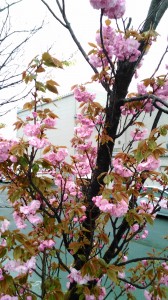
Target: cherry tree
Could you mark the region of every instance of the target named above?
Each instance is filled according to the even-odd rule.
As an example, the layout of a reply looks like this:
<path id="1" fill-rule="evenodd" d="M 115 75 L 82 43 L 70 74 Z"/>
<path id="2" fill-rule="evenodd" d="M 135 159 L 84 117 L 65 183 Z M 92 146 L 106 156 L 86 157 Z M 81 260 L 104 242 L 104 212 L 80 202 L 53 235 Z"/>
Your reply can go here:
<path id="1" fill-rule="evenodd" d="M 100 27 L 96 34 L 96 42 L 90 43 L 91 49 L 87 55 L 75 35 L 67 18 L 65 1 L 55 0 L 61 16 L 53 12 L 46 1 L 41 0 L 48 8 L 56 20 L 69 31 L 74 41 L 94 73 L 91 80 L 102 85 L 107 94 L 103 106 L 96 101 L 96 95 L 87 91 L 87 85 L 77 85 L 73 87 L 74 97 L 79 104 L 80 110 L 76 117 L 77 122 L 72 140 L 72 146 L 75 150 L 75 155 L 68 157 L 68 150 L 63 146 L 53 145 L 47 138 L 47 132 L 56 126 L 58 116 L 50 109 L 49 105 L 42 110 L 40 104 L 53 102 L 46 92 L 58 93 L 59 87 L 57 81 L 42 76 L 47 68 L 62 69 L 66 63 L 57 59 L 47 52 L 43 53 L 42 57 L 36 57 L 23 73 L 23 80 L 28 84 L 34 82 L 34 89 L 31 100 L 23 106 L 30 111 L 25 120 L 19 119 L 15 124 L 16 130 L 23 129 L 24 137 L 19 140 L 0 140 L 0 170 L 11 182 L 7 187 L 8 201 L 16 227 L 12 231 L 10 223 L 5 217 L 1 217 L 0 272 L 0 299 L 72 299 L 87 300 L 118 299 L 124 296 L 128 299 L 136 299 L 134 292 L 138 289 L 144 290 L 144 299 L 167 299 L 166 288 L 168 284 L 168 260 L 165 248 L 159 253 L 155 250 L 142 257 L 131 258 L 129 250 L 131 241 L 148 238 L 148 224 L 153 224 L 161 206 L 167 207 L 167 200 L 163 196 L 168 183 L 167 169 L 163 172 L 158 171 L 161 156 L 167 152 L 160 139 L 166 137 L 168 125 L 157 126 L 161 116 L 168 113 L 167 95 L 168 91 L 167 71 L 165 67 L 165 75 L 153 75 L 139 83 L 136 91 L 128 94 L 128 87 L 142 65 L 143 57 L 157 40 L 156 28 L 167 7 L 167 1 L 152 1 L 146 20 L 138 31 L 132 28 L 130 21 L 124 20 L 125 0 L 90 0 L 91 7 L 100 11 Z M 143 187 L 147 179 L 157 182 L 163 187 L 157 203 L 153 192 L 149 192 Z M 127 130 L 131 136 L 120 153 L 114 154 L 115 143 L 118 137 L 122 137 Z M 151 131 L 145 125 L 145 119 L 154 115 Z M 116 19 L 117 28 L 113 28 L 111 20 Z M 39 159 L 38 152 L 42 150 L 43 154 Z M 122 18 L 122 29 L 118 24 Z M 39 176 L 41 168 L 44 175 Z M 146 115 L 141 122 L 141 115 Z M 157 72 L 161 63 L 159 60 Z M 161 59 L 165 56 L 167 48 Z M 146 200 L 140 200 L 144 196 Z"/>

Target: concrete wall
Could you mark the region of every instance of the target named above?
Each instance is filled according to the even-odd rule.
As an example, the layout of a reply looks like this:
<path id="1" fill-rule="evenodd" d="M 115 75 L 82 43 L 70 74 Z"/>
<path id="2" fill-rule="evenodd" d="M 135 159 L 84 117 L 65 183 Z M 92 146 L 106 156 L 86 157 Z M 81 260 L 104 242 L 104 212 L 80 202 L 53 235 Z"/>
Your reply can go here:
<path id="1" fill-rule="evenodd" d="M 59 98 L 55 100 L 53 104 L 45 104 L 41 105 L 40 109 L 43 109 L 49 107 L 54 113 L 58 115 L 59 119 L 57 119 L 56 129 L 50 130 L 47 131 L 47 135 L 50 141 L 54 144 L 60 146 L 66 146 L 68 149 L 70 154 L 73 155 L 75 150 L 71 148 L 71 140 L 73 136 L 76 118 L 75 117 L 79 110 L 79 104 L 75 100 L 72 93 L 70 93 Z M 128 128 L 123 135 L 116 140 L 114 152 L 116 153 L 122 151 L 122 147 L 127 145 L 131 139 L 130 132 L 133 128 Z M 139 120 L 145 123 L 146 127 L 150 130 L 157 111 L 150 114 L 143 114 Z M 105 105 L 106 101 L 106 94 L 102 92 L 98 92 L 96 95 L 96 101 L 102 103 L 100 104 Z M 17 112 L 17 116 L 25 120 L 30 113 L 30 111 L 26 110 L 22 110 Z M 158 125 L 163 125 L 167 123 L 167 115 L 163 113 Z M 166 166 L 168 161 L 168 156 L 161 157 L 162 162 L 161 167 L 163 170 L 162 166 Z M 160 137 L 160 143 L 163 143 L 164 147 L 168 142 L 168 137 Z M 18 133 L 18 137 L 23 137 L 23 131 L 19 129 Z M 120 128 L 122 128 L 124 121 L 122 117 L 122 122 Z"/>

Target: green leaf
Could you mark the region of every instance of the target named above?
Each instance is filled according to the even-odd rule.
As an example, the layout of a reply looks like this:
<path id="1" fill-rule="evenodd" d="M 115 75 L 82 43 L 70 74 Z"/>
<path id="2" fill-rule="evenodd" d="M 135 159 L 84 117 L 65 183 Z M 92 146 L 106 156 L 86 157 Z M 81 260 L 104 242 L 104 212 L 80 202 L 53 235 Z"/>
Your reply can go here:
<path id="1" fill-rule="evenodd" d="M 108 269 L 107 271 L 107 275 L 111 281 L 113 281 L 115 283 L 119 282 L 118 281 L 116 274 L 116 272 L 111 269 Z"/>
<path id="2" fill-rule="evenodd" d="M 32 168 L 33 173 L 37 173 L 39 170 L 39 165 L 38 164 L 34 164 Z"/>
<path id="3" fill-rule="evenodd" d="M 20 157 L 19 160 L 20 165 L 24 167 L 26 167 L 28 164 L 27 159 L 24 157 Z"/>
<path id="4" fill-rule="evenodd" d="M 162 136 L 166 136 L 167 134 L 167 128 L 164 126 L 163 125 L 160 129 L 160 133 Z"/>
<path id="5" fill-rule="evenodd" d="M 21 257 L 23 253 L 23 249 L 20 248 L 22 247 L 18 246 L 14 249 L 13 254 L 13 256 L 15 260 L 19 260 Z"/>
<path id="6" fill-rule="evenodd" d="M 46 87 L 49 91 L 53 93 L 58 94 L 58 91 L 56 87 L 54 86 L 56 85 L 52 85 L 48 83 L 47 82 Z"/>
<path id="7" fill-rule="evenodd" d="M 1 246 L 0 247 L 0 258 L 2 258 L 6 255 L 7 251 L 7 249 Z"/>
<path id="8" fill-rule="evenodd" d="M 36 89 L 40 91 L 45 93 L 46 92 L 46 88 L 44 84 L 41 82 L 36 81 L 35 88 L 36 86 Z"/>

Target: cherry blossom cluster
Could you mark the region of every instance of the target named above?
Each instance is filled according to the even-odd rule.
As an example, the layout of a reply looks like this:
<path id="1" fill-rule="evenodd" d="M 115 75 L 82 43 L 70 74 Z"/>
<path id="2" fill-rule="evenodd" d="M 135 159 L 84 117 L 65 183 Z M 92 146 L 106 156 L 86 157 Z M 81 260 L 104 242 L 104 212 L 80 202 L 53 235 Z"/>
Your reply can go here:
<path id="1" fill-rule="evenodd" d="M 148 81 L 151 83 L 147 84 L 144 82 L 138 83 L 137 85 L 137 89 L 138 95 L 148 95 L 153 94 L 161 99 L 161 100 L 166 101 L 168 98 L 168 80 L 166 79 L 164 80 L 160 79 L 160 81 L 159 82 L 159 77 L 156 79 L 152 79 Z M 151 113 L 156 109 L 153 104 L 153 100 L 149 98 L 147 98 L 147 99 L 143 101 L 138 101 L 135 105 L 134 103 L 130 104 L 128 104 L 128 103 L 123 106 L 121 106 L 121 113 L 126 116 L 129 115 L 135 115 L 136 111 L 143 111 L 147 113 Z M 157 102 L 158 107 L 159 106 L 162 106 L 163 104 L 159 102 Z M 162 82 L 161 84 L 159 83 Z"/>
<path id="2" fill-rule="evenodd" d="M 13 146 L 17 144 L 17 141 L 13 140 L 5 140 L 1 138 L 0 139 L 0 162 L 4 162 L 9 158 L 11 162 L 16 162 L 17 160 L 16 156 L 15 156 L 11 154 L 10 155 L 10 150 L 12 147 Z"/>
<path id="3" fill-rule="evenodd" d="M 100 210 L 100 211 L 108 213 L 112 216 L 117 217 L 121 217 L 125 214 L 127 213 L 128 209 L 128 203 L 127 205 L 126 201 L 122 200 L 119 202 L 115 204 L 114 203 L 110 203 L 108 200 L 103 198 L 102 195 L 101 196 L 97 196 L 92 198 L 92 200 L 95 204 Z"/>
<path id="4" fill-rule="evenodd" d="M 77 125 L 74 130 L 75 135 L 73 139 L 72 140 L 72 146 L 77 150 L 77 154 L 75 154 L 73 158 L 74 166 L 74 174 L 79 175 L 77 176 L 82 177 L 90 174 L 92 169 L 95 167 L 95 159 L 97 151 L 97 149 L 89 139 L 91 138 L 95 128 L 96 124 L 102 122 L 102 119 L 100 122 L 100 118 L 97 118 L 96 123 L 95 123 L 89 118 L 87 114 L 84 116 L 83 114 L 79 113 L 76 116 L 76 121 Z M 88 99 L 89 96 L 91 99 L 92 94 L 89 93 L 85 91 L 85 95 L 87 95 L 87 99 Z M 86 102 L 85 98 L 85 96 L 83 100 L 88 106 L 89 104 L 90 103 Z M 79 90 L 77 91 L 82 95 L 83 95 L 83 91 Z"/>
<path id="5" fill-rule="evenodd" d="M 144 239 L 146 239 L 148 235 L 148 230 L 144 228 L 142 232 L 141 233 L 137 233 L 134 237 L 135 240 Z M 137 224 L 132 225 L 131 228 L 132 233 L 134 233 L 138 231 L 139 229 L 139 224 L 135 223 Z M 143 203 L 140 204 L 144 206 L 143 207 L 145 211 L 145 212 L 149 212 L 150 211 L 149 206 L 150 205 L 145 205 L 144 201 Z"/>
<path id="6" fill-rule="evenodd" d="M 90 55 L 90 60 L 91 64 L 97 68 L 102 67 L 106 67 L 109 63 L 107 58 L 104 54 L 103 48 L 102 47 L 102 43 L 107 53 L 109 59 L 111 60 L 115 58 L 116 58 L 121 61 L 127 60 L 131 62 L 137 61 L 138 58 L 140 54 L 140 51 L 138 50 L 139 46 L 140 45 L 138 41 L 132 37 L 128 37 L 126 38 L 123 34 L 115 32 L 115 30 L 109 25 L 105 26 L 103 26 L 102 31 L 102 37 L 103 41 L 102 41 L 100 35 L 100 31 L 96 34 L 97 50 L 94 49 L 94 53 Z"/>
<path id="7" fill-rule="evenodd" d="M 37 122 L 37 116 L 38 116 L 36 112 L 32 112 L 33 116 L 36 120 L 36 123 L 34 124 L 28 123 L 24 126 L 23 131 L 26 136 L 29 137 L 28 141 L 30 146 L 34 147 L 38 149 L 41 149 L 47 146 L 48 145 L 50 145 L 50 142 L 45 138 L 41 136 L 42 132 L 47 129 L 54 128 L 54 127 L 56 124 L 56 118 L 53 118 L 47 117 L 40 122 Z M 32 120 L 32 118 L 28 116 L 27 119 L 27 121 Z"/>
<path id="8" fill-rule="evenodd" d="M 160 165 L 160 161 L 159 159 L 155 159 L 154 156 L 150 155 L 151 156 L 148 156 L 146 160 L 144 160 L 140 163 L 138 164 L 136 170 L 138 171 L 136 172 L 149 171 L 153 171 L 157 169 L 157 167 L 158 169 Z"/>
<path id="9" fill-rule="evenodd" d="M 88 90 L 87 92 L 84 86 L 78 86 L 80 87 L 76 87 L 74 90 L 74 96 L 77 101 L 80 102 L 88 103 L 93 101 L 95 99 L 96 95 L 88 92 Z"/>
<path id="10" fill-rule="evenodd" d="M 125 11 L 125 0 L 90 0 L 90 2 L 93 8 L 96 9 L 103 9 L 104 16 L 105 15 L 106 15 L 110 18 L 112 19 L 112 18 L 116 19 L 120 18 L 124 15 Z"/>
<path id="11" fill-rule="evenodd" d="M 1 222 L 0 233 L 4 233 L 7 229 L 8 230 L 10 223 L 7 219 L 5 219 Z"/>
<path id="12" fill-rule="evenodd" d="M 136 166 L 134 165 L 130 167 L 127 167 L 126 163 L 122 160 L 124 159 L 118 157 L 113 159 L 112 161 L 113 165 L 113 171 L 123 177 L 129 177 L 133 176 L 135 168 L 137 172 L 149 171 L 153 171 L 157 169 L 160 165 L 160 161 L 159 159 L 155 159 L 154 156 L 150 155 L 145 159 L 144 159 Z M 143 134 L 139 136 L 141 138 Z M 146 135 L 146 130 L 145 133 Z M 134 166 L 134 170 L 133 168 Z"/>
<path id="13" fill-rule="evenodd" d="M 45 240 L 41 241 L 39 246 L 38 249 L 43 252 L 46 248 L 47 249 L 53 248 L 54 244 L 55 246 L 55 241 L 54 241 L 51 239 L 47 240 Z"/>
<path id="14" fill-rule="evenodd" d="M 23 262 L 19 260 L 11 260 L 7 262 L 4 266 L 4 270 L 8 272 L 16 272 L 20 274 L 25 273 L 31 273 L 34 268 L 35 270 L 36 266 L 36 257 L 32 256 L 30 259 L 25 262 Z"/>
<path id="15" fill-rule="evenodd" d="M 88 281 L 95 280 L 97 281 L 97 286 L 99 286 L 100 288 L 100 293 L 97 298 L 93 295 L 85 295 L 85 300 L 94 300 L 98 299 L 99 300 L 103 300 L 106 295 L 106 291 L 104 287 L 101 287 L 100 286 L 100 281 L 99 279 L 95 279 L 91 277 L 89 276 L 91 275 L 86 275 L 82 277 L 81 272 L 72 267 L 70 267 L 70 269 L 71 273 L 66 277 L 70 280 L 69 281 L 67 284 L 67 288 L 69 288 L 70 284 L 74 282 L 79 283 L 77 284 L 83 285 L 88 283 Z"/>
<path id="16" fill-rule="evenodd" d="M 168 274 L 167 276 L 168 269 L 168 265 L 165 261 L 164 263 L 162 263 L 163 270 L 165 273 L 160 274 L 159 285 L 163 285 L 162 284 L 166 286 L 168 286 Z M 158 295 L 156 296 L 155 297 L 153 292 L 154 291 L 150 292 L 146 290 L 144 292 L 144 296 L 146 300 L 151 300 L 155 298 L 157 300 L 161 300 L 161 299 Z M 145 265 L 148 266 L 148 262 L 146 261 L 144 261 Z"/>
<path id="17" fill-rule="evenodd" d="M 54 181 L 57 187 L 58 187 L 65 192 L 64 193 L 63 200 L 67 200 L 69 196 L 76 196 L 80 198 L 82 196 L 82 192 L 80 190 L 79 185 L 78 187 L 74 181 L 74 177 L 73 179 L 70 175 L 68 178 L 62 178 L 64 177 L 60 174 L 57 174 Z"/>
<path id="18" fill-rule="evenodd" d="M 0 299 L 3 300 L 18 300 L 18 297 L 16 296 L 12 296 L 5 294 L 7 295 L 2 294 L 4 295 L 0 294 L 1 299 L 0 297 Z M 27 296 L 26 299 L 27 300 L 32 300 L 32 297 L 31 296 Z"/>
<path id="19" fill-rule="evenodd" d="M 123 161 L 122 158 L 114 158 L 112 162 L 113 163 L 114 171 L 115 172 L 123 177 L 129 177 L 133 175 L 133 171 L 128 168 L 125 166 Z"/>
<path id="20" fill-rule="evenodd" d="M 43 155 L 43 158 L 49 161 L 53 166 L 57 166 L 59 164 L 63 162 L 68 155 L 68 152 L 66 148 L 61 148 L 61 147 L 56 150 L 58 151 L 52 151 L 47 154 Z"/>
<path id="21" fill-rule="evenodd" d="M 13 217 L 15 221 L 17 228 L 22 229 L 26 228 L 27 226 L 27 224 L 25 222 L 25 220 L 27 220 L 31 223 L 34 224 L 38 224 L 42 222 L 42 219 L 37 215 L 37 211 L 40 207 L 41 204 L 39 200 L 32 200 L 30 204 L 28 205 L 20 206 L 20 210 L 19 211 L 15 210 L 13 213 Z M 17 207 L 17 201 L 15 205 L 14 203 L 14 207 L 16 205 Z"/>
<path id="22" fill-rule="evenodd" d="M 131 135 L 134 141 L 138 141 L 142 140 L 146 138 L 148 134 L 148 129 L 146 128 L 140 128 L 142 129 L 138 128 L 135 128 L 134 130 L 130 132 Z"/>

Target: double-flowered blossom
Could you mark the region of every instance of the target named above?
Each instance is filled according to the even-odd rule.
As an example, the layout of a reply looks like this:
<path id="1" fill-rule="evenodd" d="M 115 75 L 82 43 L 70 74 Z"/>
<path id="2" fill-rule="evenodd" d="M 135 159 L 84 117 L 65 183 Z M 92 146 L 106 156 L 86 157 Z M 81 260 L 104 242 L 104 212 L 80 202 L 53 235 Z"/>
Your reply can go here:
<path id="1" fill-rule="evenodd" d="M 81 272 L 72 267 L 70 267 L 70 271 L 71 271 L 69 275 L 66 277 L 70 280 L 69 281 L 68 285 L 70 285 L 70 283 L 77 282 L 79 284 L 85 284 L 91 279 L 89 275 L 84 275 L 86 276 L 82 277 Z"/>
<path id="2" fill-rule="evenodd" d="M 115 19 L 120 18 L 124 15 L 125 11 L 125 0 L 90 0 L 90 2 L 93 8 L 96 9 L 104 9 L 104 14 L 108 16 L 109 18 L 113 18 Z"/>
<path id="3" fill-rule="evenodd" d="M 100 210 L 100 211 L 109 213 L 112 216 L 117 217 L 121 217 L 125 214 L 127 213 L 128 209 L 128 203 L 127 205 L 126 201 L 122 200 L 119 202 L 115 204 L 114 203 L 110 203 L 107 199 L 105 199 L 101 196 L 95 196 L 97 197 L 93 197 L 92 200 L 95 204 Z"/>
<path id="4" fill-rule="evenodd" d="M 33 214 L 33 215 L 37 213 L 35 212 L 39 209 L 41 204 L 39 200 L 32 200 L 30 204 L 29 205 L 25 205 L 20 207 L 20 212 L 26 215 Z"/>
<path id="5" fill-rule="evenodd" d="M 9 260 L 4 266 L 4 270 L 10 272 L 16 272 L 20 274 L 25 273 L 31 273 L 33 268 L 34 270 L 36 267 L 36 259 L 33 255 L 30 259 L 25 262 L 23 262 L 19 260 Z"/>
<path id="6" fill-rule="evenodd" d="M 17 158 L 13 155 L 14 156 L 10 155 L 10 150 L 12 146 L 17 144 L 17 141 L 13 140 L 5 140 L 1 138 L 0 139 L 0 162 L 2 162 L 6 161 L 9 157 L 11 161 L 16 162 L 17 160 Z"/>
<path id="7" fill-rule="evenodd" d="M 44 123 L 47 127 L 51 128 L 55 126 L 56 124 L 56 118 L 53 119 L 53 118 L 48 117 L 43 120 L 43 125 Z"/>
<path id="8" fill-rule="evenodd" d="M 138 172 L 147 171 L 153 171 L 157 169 L 160 165 L 160 161 L 159 159 L 155 159 L 151 154 L 147 159 L 143 161 L 139 164 L 137 166 L 137 170 Z"/>
<path id="9" fill-rule="evenodd" d="M 38 137 L 34 136 L 30 138 L 29 141 L 29 145 L 30 145 L 38 149 L 41 149 L 50 144 L 51 143 L 47 140 L 49 139 L 43 138 L 39 139 Z"/>
<path id="10" fill-rule="evenodd" d="M 156 89 L 156 90 L 155 94 L 159 97 L 164 100 L 167 100 L 168 96 L 168 80 L 163 84 L 165 85 L 163 85 Z"/>
<path id="11" fill-rule="evenodd" d="M 32 200 L 32 201 L 29 205 L 25 205 L 20 207 L 20 211 L 16 211 L 16 209 L 13 213 L 13 217 L 16 224 L 17 228 L 22 229 L 26 228 L 27 226 L 27 224 L 25 222 L 26 218 L 30 223 L 34 224 L 38 224 L 42 222 L 42 221 L 41 217 L 37 215 L 37 211 L 40 207 L 41 204 L 39 200 Z"/>
<path id="12" fill-rule="evenodd" d="M 55 246 L 55 242 L 51 239 L 47 240 L 45 240 L 41 241 L 39 246 L 38 249 L 43 252 L 45 249 L 48 249 L 53 248 L 54 244 Z"/>
<path id="13" fill-rule="evenodd" d="M 134 130 L 130 132 L 132 133 L 130 133 L 134 141 L 138 141 L 143 139 L 147 137 L 148 132 L 147 128 L 143 128 L 139 129 L 141 128 L 137 128 Z"/>
<path id="14" fill-rule="evenodd" d="M 43 156 L 44 159 L 48 160 L 51 164 L 56 165 L 64 161 L 67 156 L 68 156 L 68 152 L 67 149 L 63 148 L 59 148 L 57 151 L 57 152 L 52 151 L 49 153 Z"/>
<path id="15" fill-rule="evenodd" d="M 76 87 L 74 90 L 74 95 L 75 99 L 79 102 L 83 102 L 87 103 L 89 102 L 93 102 L 94 98 L 95 100 L 96 95 L 88 92 L 83 86 L 79 86 L 81 87 Z"/>
<path id="16" fill-rule="evenodd" d="M 112 5 L 110 8 L 106 8 L 104 11 L 104 15 L 107 15 L 109 19 L 118 19 L 122 17 L 124 15 L 126 7 L 125 6 L 125 0 L 117 0 L 116 5 L 113 7 Z"/>
<path id="17" fill-rule="evenodd" d="M 149 291 L 145 290 L 144 292 L 144 296 L 146 300 L 153 300 L 153 299 L 157 300 L 161 300 L 161 298 L 157 295 L 158 296 L 154 296 L 153 291 L 151 294 Z"/>
<path id="18" fill-rule="evenodd" d="M 110 8 L 115 6 L 117 2 L 117 0 L 90 0 L 90 2 L 94 9 L 99 9 Z"/>
<path id="19" fill-rule="evenodd" d="M 18 296 L 11 296 L 7 294 L 3 295 L 5 294 L 1 295 L 3 294 L 0 294 L 0 300 L 18 300 Z M 27 296 L 26 300 L 32 300 L 32 298 L 30 299 L 27 298 L 30 296 Z"/>
<path id="20" fill-rule="evenodd" d="M 8 231 L 8 228 L 10 224 L 10 222 L 6 219 L 1 222 L 0 233 L 4 233 L 7 229 Z"/>
<path id="21" fill-rule="evenodd" d="M 65 199 L 63 200 L 67 200 L 67 199 L 69 195 L 72 196 L 76 196 L 80 197 L 82 196 L 82 192 L 80 190 L 79 186 L 77 186 L 72 177 L 67 177 L 69 178 L 64 179 L 61 174 L 57 174 L 55 178 L 55 184 L 64 191 L 64 197 Z"/>
<path id="22" fill-rule="evenodd" d="M 84 140 L 90 138 L 93 132 L 95 125 L 91 119 L 83 117 L 81 114 L 77 114 L 76 117 L 77 117 L 77 121 L 79 124 L 74 130 L 76 135 L 80 138 Z"/>
<path id="23" fill-rule="evenodd" d="M 113 162 L 114 172 L 115 172 L 123 177 L 129 177 L 133 175 L 133 174 L 132 170 L 131 170 L 125 166 L 124 167 L 124 163 L 122 159 L 120 158 L 114 158 L 112 162 Z"/>
<path id="24" fill-rule="evenodd" d="M 26 124 L 23 129 L 24 134 L 27 136 L 37 136 L 41 133 L 40 124 L 41 123 L 37 123 L 35 124 Z"/>
<path id="25" fill-rule="evenodd" d="M 101 40 L 100 33 L 99 31 L 96 35 L 96 41 L 98 45 L 97 50 L 95 53 L 91 54 L 90 59 L 91 64 L 93 64 L 96 68 L 100 67 L 104 67 L 108 65 L 108 60 L 104 54 L 104 52 L 102 48 L 102 44 L 103 44 L 109 59 L 112 60 L 113 58 L 117 59 L 121 61 L 127 60 L 131 62 L 137 61 L 138 57 L 140 56 L 140 52 L 138 49 L 140 44 L 139 43 L 135 38 L 131 37 L 125 37 L 123 34 L 115 32 L 115 30 L 109 25 L 105 26 L 103 26 L 102 31 L 102 38 Z"/>

